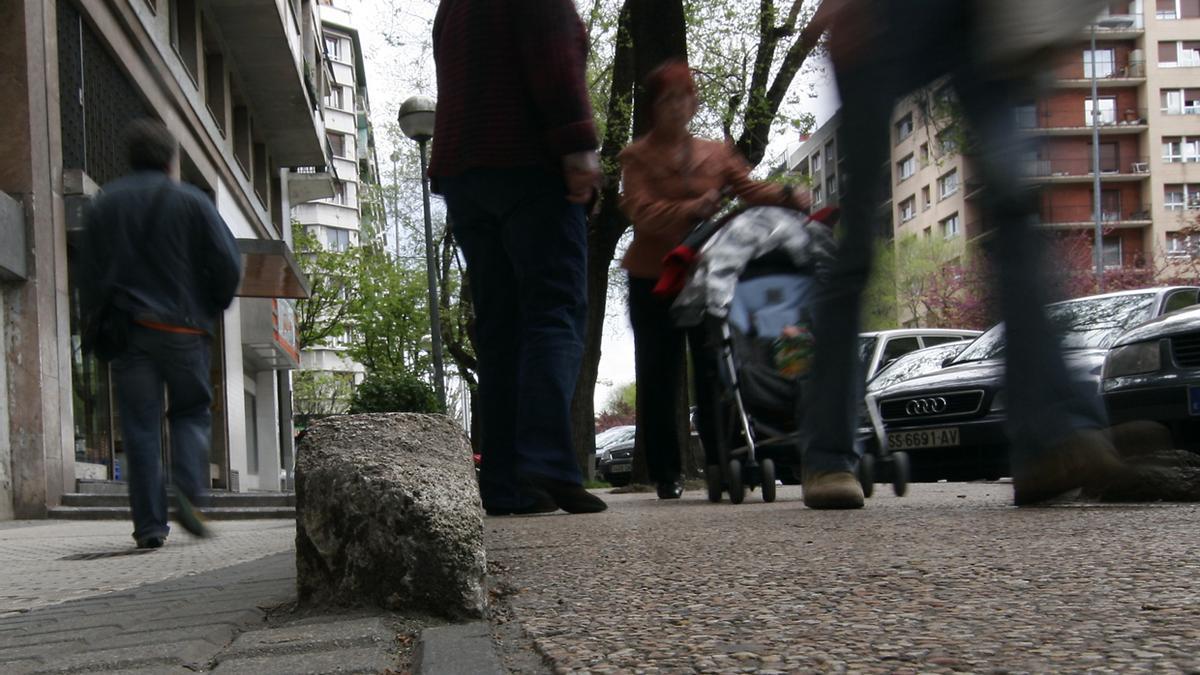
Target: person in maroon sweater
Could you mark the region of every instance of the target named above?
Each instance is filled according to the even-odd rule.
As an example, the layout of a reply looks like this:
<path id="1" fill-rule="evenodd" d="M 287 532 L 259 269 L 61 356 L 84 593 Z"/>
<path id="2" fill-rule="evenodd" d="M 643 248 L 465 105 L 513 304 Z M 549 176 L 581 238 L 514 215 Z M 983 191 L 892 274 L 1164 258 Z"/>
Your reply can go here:
<path id="1" fill-rule="evenodd" d="M 571 439 L 570 408 L 582 355 L 586 313 L 586 205 L 592 198 L 599 181 L 598 142 L 584 74 L 588 45 L 584 27 L 571 0 L 441 0 L 433 27 L 433 43 L 438 83 L 438 101 L 430 173 L 434 190 L 443 195 L 449 212 L 451 230 L 465 257 L 474 307 L 480 386 L 481 455 L 480 492 L 488 515 L 510 515 L 565 510 L 574 514 L 603 511 L 606 503 L 584 490 Z"/>

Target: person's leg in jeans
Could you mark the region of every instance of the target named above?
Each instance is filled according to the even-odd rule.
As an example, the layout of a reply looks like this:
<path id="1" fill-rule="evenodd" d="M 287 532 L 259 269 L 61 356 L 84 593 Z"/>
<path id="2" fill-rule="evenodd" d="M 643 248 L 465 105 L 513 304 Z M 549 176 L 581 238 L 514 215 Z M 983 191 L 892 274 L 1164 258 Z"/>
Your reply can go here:
<path id="1" fill-rule="evenodd" d="M 167 418 L 169 423 L 172 452 L 171 483 L 190 503 L 195 504 L 208 492 L 209 480 L 208 460 L 211 443 L 211 419 L 212 389 L 210 378 L 210 354 L 209 337 L 164 333 L 159 336 L 156 357 L 167 386 L 168 396 Z"/>
<path id="2" fill-rule="evenodd" d="M 583 482 L 572 444 L 570 410 L 582 358 L 586 316 L 586 218 L 582 207 L 567 202 L 563 179 L 540 170 L 508 171 L 508 189 L 502 224 L 503 247 L 516 280 L 515 297 L 520 318 L 518 327 L 520 347 L 517 368 L 516 448 L 519 472 L 525 475 L 577 486 Z"/>
<path id="3" fill-rule="evenodd" d="M 145 329 L 134 327 L 130 329 L 130 343 L 128 351 L 113 361 L 112 369 L 120 420 L 132 516 L 134 525 L 133 538 L 140 544 L 151 538 L 165 538 L 170 530 L 167 521 L 167 498 L 162 473 L 161 451 L 163 404 L 163 379 L 159 373 Z"/>
<path id="4" fill-rule="evenodd" d="M 628 277 L 629 291 L 628 302 L 635 349 L 635 371 L 637 394 L 637 410 L 636 423 L 642 438 L 650 481 L 657 483 L 674 482 L 681 476 L 681 461 L 676 431 L 675 386 L 680 374 L 679 369 L 684 349 L 684 333 L 673 325 L 669 316 L 667 303 L 653 295 L 652 290 L 657 280 L 632 277 Z"/>
<path id="5" fill-rule="evenodd" d="M 973 164 L 985 182 L 985 210 L 996 230 L 992 254 L 998 274 L 999 299 L 1006 332 L 1006 382 L 1009 404 L 1010 455 L 1018 493 L 1026 487 L 1025 474 L 1044 454 L 1065 443 L 1070 436 L 1085 431 L 1095 432 L 1107 426 L 1107 419 L 1095 385 L 1074 379 L 1068 375 L 1055 335 L 1045 313 L 1047 277 L 1034 224 L 1037 197 L 1021 183 L 1018 168 L 1023 152 L 1032 143 L 1018 131 L 1012 111 L 1017 83 L 987 79 L 984 75 L 967 71 L 955 81 L 967 117 L 979 141 Z M 1086 442 L 1107 446 L 1097 432 Z M 1107 455 L 1107 447 L 1092 448 Z"/>
<path id="6" fill-rule="evenodd" d="M 480 448 L 481 455 L 480 480 L 481 499 L 486 510 L 501 511 L 528 507 L 533 500 L 519 489 L 515 440 L 518 393 L 519 325 L 518 307 L 515 298 L 516 278 L 504 249 L 500 219 L 486 208 L 487 200 L 480 201 L 479 196 L 490 188 L 473 174 L 443 181 L 444 195 L 451 218 L 453 235 L 466 260 L 475 317 L 475 343 L 479 360 Z"/>

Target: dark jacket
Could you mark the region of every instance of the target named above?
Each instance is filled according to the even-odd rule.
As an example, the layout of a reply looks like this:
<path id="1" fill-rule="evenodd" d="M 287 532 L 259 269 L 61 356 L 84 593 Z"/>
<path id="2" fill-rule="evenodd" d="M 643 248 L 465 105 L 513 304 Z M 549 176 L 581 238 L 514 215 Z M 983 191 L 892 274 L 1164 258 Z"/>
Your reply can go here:
<path id="1" fill-rule="evenodd" d="M 588 45 L 586 32 L 571 0 L 441 0 L 433 28 L 433 48 L 438 80 L 438 98 L 430 177 L 455 176 L 471 168 L 546 167 L 560 172 L 562 155 L 596 149 L 598 142 L 585 74 Z"/>
<path id="2" fill-rule="evenodd" d="M 135 319 L 197 329 L 213 334 L 217 316 L 230 305 L 241 279 L 241 259 L 235 239 L 207 196 L 195 187 L 173 181 L 163 172 L 143 171 L 123 177 L 105 186 L 101 194 L 89 205 L 84 234 L 82 300 L 86 312 L 110 301 Z M 103 282 L 110 277 L 115 281 L 111 286 Z M 117 265 L 115 276 L 109 273 Z"/>

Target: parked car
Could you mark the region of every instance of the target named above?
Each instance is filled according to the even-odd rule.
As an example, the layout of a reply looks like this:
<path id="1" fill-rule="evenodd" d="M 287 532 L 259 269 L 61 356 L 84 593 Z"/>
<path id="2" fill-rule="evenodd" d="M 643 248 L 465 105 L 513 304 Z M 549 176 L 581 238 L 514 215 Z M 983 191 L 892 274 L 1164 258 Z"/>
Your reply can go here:
<path id="1" fill-rule="evenodd" d="M 916 329 L 898 329 L 864 333 L 859 335 L 859 354 L 864 366 L 865 380 L 869 381 L 883 368 L 900 357 L 910 352 L 927 347 L 974 338 L 982 334 L 979 330 L 918 328 Z"/>
<path id="2" fill-rule="evenodd" d="M 632 425 L 622 425 L 607 429 L 596 434 L 595 439 L 594 453 L 596 470 L 599 474 L 599 466 L 601 457 L 605 449 L 613 445 L 627 441 L 632 442 L 636 432 L 636 427 Z"/>
<path id="3" fill-rule="evenodd" d="M 892 385 L 878 393 L 875 401 L 889 450 L 906 450 L 911 456 L 913 477 L 918 480 L 996 478 L 1008 474 L 1004 379 L 1004 324 L 998 324 L 976 339 L 940 370 Z M 1078 378 L 1094 381 L 1099 389 L 1102 365 L 1109 348 L 1122 333 L 1155 317 L 1197 302 L 1197 287 L 1170 287 L 1114 293 L 1070 300 L 1049 305 L 1046 312 L 1061 334 L 1061 345 L 1068 368 Z"/>
<path id="4" fill-rule="evenodd" d="M 1133 329 L 1119 336 L 1106 356 L 1103 372 L 1102 391 L 1112 424 L 1138 420 L 1149 420 L 1162 423 L 1169 428 L 1176 446 L 1194 450 L 1200 449 L 1200 307 L 1192 307 L 1165 315 Z"/>
<path id="5" fill-rule="evenodd" d="M 962 340 L 916 350 L 896 359 L 879 371 L 866 385 L 865 396 L 859 412 L 859 426 L 857 437 L 865 452 L 874 455 L 878 455 L 878 436 L 875 425 L 868 412 L 873 400 L 883 391 L 896 384 L 940 369 L 970 344 L 971 340 Z"/>
<path id="6" fill-rule="evenodd" d="M 601 451 L 597 467 L 597 475 L 603 480 L 615 486 L 621 486 L 626 485 L 630 482 L 632 470 L 632 459 L 635 441 L 634 434 L 630 433 L 626 436 L 621 436 L 619 440 L 610 443 Z"/>

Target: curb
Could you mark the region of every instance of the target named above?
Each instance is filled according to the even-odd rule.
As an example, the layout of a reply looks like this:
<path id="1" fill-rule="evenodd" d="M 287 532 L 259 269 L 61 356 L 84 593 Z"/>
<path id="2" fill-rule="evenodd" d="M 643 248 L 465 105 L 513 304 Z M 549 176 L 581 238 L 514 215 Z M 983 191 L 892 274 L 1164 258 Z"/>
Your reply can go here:
<path id="1" fill-rule="evenodd" d="M 496 652 L 488 623 L 484 620 L 463 624 L 423 629 L 414 657 L 414 672 L 418 675 L 503 675 L 505 671 Z"/>

